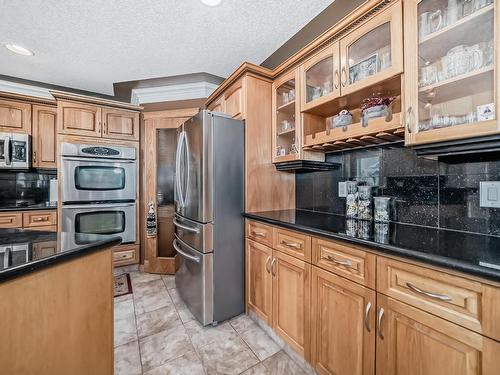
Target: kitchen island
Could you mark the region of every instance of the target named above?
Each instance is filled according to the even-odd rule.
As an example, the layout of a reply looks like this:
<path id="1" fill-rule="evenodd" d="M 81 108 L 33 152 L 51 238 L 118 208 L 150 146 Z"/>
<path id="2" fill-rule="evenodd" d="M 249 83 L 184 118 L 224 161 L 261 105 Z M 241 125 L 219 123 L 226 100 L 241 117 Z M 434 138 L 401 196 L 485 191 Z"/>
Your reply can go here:
<path id="1" fill-rule="evenodd" d="M 113 284 L 112 247 L 121 243 L 121 237 L 32 231 L 12 229 L 0 229 L 0 310 L 2 339 L 0 343 L 0 372 L 7 374 L 113 374 Z"/>

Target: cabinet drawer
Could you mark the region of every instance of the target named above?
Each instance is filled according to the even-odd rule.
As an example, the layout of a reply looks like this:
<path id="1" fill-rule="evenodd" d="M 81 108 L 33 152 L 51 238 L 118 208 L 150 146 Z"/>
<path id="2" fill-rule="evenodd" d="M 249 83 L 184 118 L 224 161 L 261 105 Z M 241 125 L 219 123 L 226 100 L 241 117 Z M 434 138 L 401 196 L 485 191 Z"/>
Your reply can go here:
<path id="1" fill-rule="evenodd" d="M 118 266 L 137 263 L 139 259 L 139 247 L 135 245 L 129 247 L 125 246 L 121 246 L 115 249 L 113 253 L 113 260 L 114 266 Z"/>
<path id="2" fill-rule="evenodd" d="M 332 241 L 322 240 L 324 239 L 313 238 L 312 243 L 313 263 L 319 267 L 345 277 L 351 280 L 374 289 L 375 285 L 376 264 L 375 255 L 354 246 Z"/>
<path id="3" fill-rule="evenodd" d="M 18 212 L 16 213 L 0 213 L 0 228 L 18 228 L 22 227 L 22 213 Z"/>
<path id="4" fill-rule="evenodd" d="M 27 227 L 26 229 L 37 231 L 53 232 L 57 232 L 57 225 L 53 225 L 49 226 L 39 226 Z"/>
<path id="5" fill-rule="evenodd" d="M 500 289 L 474 281 L 427 268 L 378 256 L 377 261 L 377 291 L 388 296 L 424 310 L 465 327 L 496 339 L 500 339 L 500 323 L 494 323 L 500 321 Z"/>
<path id="6" fill-rule="evenodd" d="M 273 248 L 295 257 L 304 261 L 311 262 L 311 237 L 300 233 L 279 228 L 274 228 L 273 239 Z"/>
<path id="7" fill-rule="evenodd" d="M 259 223 L 252 221 L 246 220 L 246 236 L 251 239 L 271 247 L 273 242 L 272 238 L 273 236 L 272 227 Z"/>
<path id="8" fill-rule="evenodd" d="M 27 228 L 34 227 L 48 226 L 52 226 L 57 224 L 57 211 L 31 211 L 29 212 L 23 212 L 23 227 Z"/>

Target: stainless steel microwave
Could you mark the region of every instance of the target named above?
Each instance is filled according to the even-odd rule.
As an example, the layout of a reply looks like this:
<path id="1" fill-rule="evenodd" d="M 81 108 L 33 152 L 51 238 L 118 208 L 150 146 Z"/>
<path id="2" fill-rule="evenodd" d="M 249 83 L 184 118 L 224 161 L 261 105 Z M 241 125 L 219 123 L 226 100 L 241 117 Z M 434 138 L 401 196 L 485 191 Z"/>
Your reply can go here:
<path id="1" fill-rule="evenodd" d="M 29 169 L 31 156 L 30 152 L 30 137 L 28 134 L 8 133 L 0 133 L 0 169 Z"/>
<path id="2" fill-rule="evenodd" d="M 137 164 L 135 148 L 114 146 L 92 145 L 63 143 L 61 147 L 61 176 L 62 184 L 61 197 L 63 204 L 120 201 L 136 201 L 137 183 Z"/>

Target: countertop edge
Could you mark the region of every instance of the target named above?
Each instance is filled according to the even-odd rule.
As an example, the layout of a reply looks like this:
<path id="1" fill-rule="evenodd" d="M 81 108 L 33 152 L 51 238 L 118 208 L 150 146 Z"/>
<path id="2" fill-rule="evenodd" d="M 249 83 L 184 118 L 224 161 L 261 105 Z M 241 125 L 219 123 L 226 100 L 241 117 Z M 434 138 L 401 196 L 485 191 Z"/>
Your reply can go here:
<path id="1" fill-rule="evenodd" d="M 70 250 L 59 253 L 50 257 L 39 259 L 39 260 L 0 272 L 0 283 L 14 279 L 31 273 L 35 271 L 41 270 L 53 265 L 77 258 L 83 256 L 121 244 L 122 240 L 121 237 L 116 236 L 79 247 L 78 249 Z"/>
<path id="2" fill-rule="evenodd" d="M 0 208 L 0 213 L 3 212 L 14 212 L 33 211 L 40 211 L 53 210 L 57 210 L 59 206 L 49 206 L 31 207 L 27 206 L 29 207 L 16 207 Z"/>
<path id="3" fill-rule="evenodd" d="M 287 223 L 282 221 L 276 220 L 250 213 L 244 213 L 243 217 L 274 225 L 284 227 L 288 229 L 301 231 L 309 234 L 322 236 L 327 238 L 339 240 L 361 245 L 366 247 L 373 251 L 379 251 L 385 254 L 397 256 L 421 262 L 451 270 L 460 272 L 492 281 L 496 282 L 500 282 L 500 271 L 485 268 L 451 258 L 419 252 L 398 247 L 374 242 L 335 233 L 298 224 Z"/>

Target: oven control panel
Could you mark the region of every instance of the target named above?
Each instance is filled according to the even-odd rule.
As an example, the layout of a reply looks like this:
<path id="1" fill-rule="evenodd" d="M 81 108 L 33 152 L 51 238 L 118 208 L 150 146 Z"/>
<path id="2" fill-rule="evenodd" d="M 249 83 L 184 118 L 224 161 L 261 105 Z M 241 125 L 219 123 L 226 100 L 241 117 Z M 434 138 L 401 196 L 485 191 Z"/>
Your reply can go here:
<path id="1" fill-rule="evenodd" d="M 81 149 L 81 152 L 87 154 L 91 155 L 106 156 L 116 156 L 120 154 L 121 153 L 117 150 L 111 148 L 99 146 L 93 146 L 91 147 L 86 147 Z"/>

